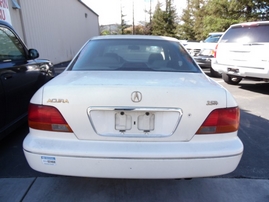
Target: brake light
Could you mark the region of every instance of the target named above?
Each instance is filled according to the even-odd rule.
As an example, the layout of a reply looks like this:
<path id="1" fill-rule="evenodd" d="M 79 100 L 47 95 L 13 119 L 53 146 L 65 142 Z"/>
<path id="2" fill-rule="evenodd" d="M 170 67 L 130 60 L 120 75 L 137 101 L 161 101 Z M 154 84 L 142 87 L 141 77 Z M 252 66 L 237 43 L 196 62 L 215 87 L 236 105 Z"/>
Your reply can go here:
<path id="1" fill-rule="evenodd" d="M 259 24 L 255 22 L 251 22 L 249 23 L 245 23 L 240 26 L 244 27 L 255 27 L 259 26 Z"/>
<path id="2" fill-rule="evenodd" d="M 217 44 L 214 51 L 214 58 L 216 58 L 217 52 L 218 44 Z"/>
<path id="3" fill-rule="evenodd" d="M 31 104 L 29 106 L 28 115 L 28 119 L 29 127 L 33 128 L 34 129 L 50 131 L 63 132 L 72 132 L 72 130 L 63 117 L 56 107 L 48 106 Z"/>
<path id="4" fill-rule="evenodd" d="M 231 108 L 217 109 L 211 112 L 206 119 L 202 125 L 196 133 L 197 134 L 210 134 L 223 133 L 227 133 L 237 131 L 239 127 L 240 117 L 240 111 L 238 107 L 233 107 L 235 108 Z"/>

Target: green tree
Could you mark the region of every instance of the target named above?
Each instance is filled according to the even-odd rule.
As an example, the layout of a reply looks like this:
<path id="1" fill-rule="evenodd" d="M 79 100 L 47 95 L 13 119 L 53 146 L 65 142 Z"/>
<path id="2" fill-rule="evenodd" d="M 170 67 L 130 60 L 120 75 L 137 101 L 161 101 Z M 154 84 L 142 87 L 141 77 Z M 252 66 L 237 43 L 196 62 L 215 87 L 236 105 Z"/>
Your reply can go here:
<path id="1" fill-rule="evenodd" d="M 207 15 L 205 16 L 203 20 L 205 25 L 205 32 L 221 31 L 225 31 L 232 24 L 245 21 L 245 20 L 242 16 L 240 9 L 238 9 L 238 2 L 235 0 L 227 1 L 229 0 L 211 0 L 207 3 L 206 10 Z"/>
<path id="2" fill-rule="evenodd" d="M 204 16 L 206 16 L 207 15 L 206 10 L 207 1 L 203 0 L 188 0 L 187 3 L 187 8 L 183 10 L 183 13 L 180 19 L 181 23 L 180 28 L 181 31 L 183 31 L 183 36 L 185 36 L 185 39 L 190 40 L 195 40 L 199 41 L 204 39 L 208 33 L 205 33 L 204 29 L 205 27 L 204 20 L 203 22 Z"/>
<path id="3" fill-rule="evenodd" d="M 110 35 L 110 31 L 108 30 L 103 30 L 101 33 L 101 35 Z"/>
<path id="4" fill-rule="evenodd" d="M 144 35 L 145 33 L 145 26 L 143 25 L 137 25 L 133 28 L 135 29 L 135 34 L 138 35 Z"/>
<path id="5" fill-rule="evenodd" d="M 165 10 L 163 10 L 161 9 L 162 5 L 158 0 L 153 16 L 152 23 L 152 34 L 155 35 L 160 35 L 173 37 L 177 37 L 177 22 L 178 18 L 177 16 L 176 9 L 174 8 L 172 0 L 166 0 Z"/>
<path id="6" fill-rule="evenodd" d="M 165 29 L 165 36 L 176 37 L 177 37 L 178 19 L 178 18 L 175 7 L 173 5 L 173 0 L 166 0 L 166 9 L 164 13 Z"/>
<path id="7" fill-rule="evenodd" d="M 150 4 L 150 6 L 149 10 L 146 10 L 145 8 L 145 13 L 149 15 L 149 22 L 146 22 L 146 19 L 145 22 L 143 23 L 144 25 L 144 34 L 147 35 L 151 35 L 152 33 L 152 25 L 153 27 L 152 22 L 152 13 L 153 15 L 152 10 L 152 0 L 149 0 Z"/>
<path id="8" fill-rule="evenodd" d="M 242 1 L 234 0 L 209 0 L 206 6 L 206 10 L 207 14 L 203 19 L 206 26 L 206 32 L 215 31 L 225 31 L 232 24 L 243 22 L 254 21 L 265 20 L 269 20 L 269 1 L 249 0 L 240 0 Z"/>
<path id="9" fill-rule="evenodd" d="M 187 5 L 186 9 L 183 9 L 182 16 L 181 14 L 180 21 L 183 22 L 179 24 L 179 37 L 180 39 L 191 40 L 195 40 L 194 22 L 194 19 L 192 17 L 192 13 L 190 4 L 190 0 L 187 0 Z"/>
<path id="10" fill-rule="evenodd" d="M 124 34 L 126 32 L 124 31 L 128 26 L 126 23 L 125 19 L 123 18 L 127 15 L 124 15 L 122 9 L 122 5 L 121 7 L 121 25 L 120 26 L 121 34 Z"/>
<path id="11" fill-rule="evenodd" d="M 162 8 L 162 4 L 158 1 L 153 14 L 152 25 L 152 35 L 164 35 L 165 31 L 164 26 L 165 23 L 164 18 L 164 11 L 162 11 L 161 6 Z"/>
<path id="12" fill-rule="evenodd" d="M 209 32 L 224 31 L 232 24 L 242 22 L 264 20 L 269 20 L 269 0 L 264 1 L 256 0 L 196 0 L 187 0 L 187 8 L 183 10 L 183 13 L 180 19 L 181 20 L 180 27 L 180 35 L 185 37 L 185 39 L 189 39 L 202 40 Z"/>
<path id="13" fill-rule="evenodd" d="M 232 1 L 237 3 L 233 4 L 237 7 L 235 7 L 236 11 L 240 13 L 240 17 L 244 19 L 246 21 L 266 20 L 268 20 L 269 2 L 268 0 L 267 1 L 253 0 L 243 0 L 239 1 L 234 0 Z"/>
<path id="14" fill-rule="evenodd" d="M 192 4 L 193 11 L 192 9 L 193 14 L 193 18 L 195 19 L 193 26 L 195 35 L 195 39 L 199 41 L 204 40 L 208 33 L 205 33 L 204 29 L 205 27 L 204 20 L 203 22 L 204 16 L 207 16 L 206 9 L 205 10 L 206 5 L 206 1 L 204 0 L 192 0 Z"/>

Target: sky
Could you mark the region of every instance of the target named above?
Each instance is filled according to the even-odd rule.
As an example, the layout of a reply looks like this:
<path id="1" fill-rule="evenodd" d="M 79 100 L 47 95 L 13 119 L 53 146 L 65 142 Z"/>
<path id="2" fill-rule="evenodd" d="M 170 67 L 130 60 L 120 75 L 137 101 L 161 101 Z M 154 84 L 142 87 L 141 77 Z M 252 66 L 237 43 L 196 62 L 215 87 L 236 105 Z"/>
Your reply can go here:
<path id="1" fill-rule="evenodd" d="M 120 24 L 121 18 L 121 8 L 122 6 L 123 15 L 125 15 L 124 19 L 128 24 L 132 24 L 133 13 L 133 9 L 132 8 L 134 2 L 134 14 L 135 24 L 137 24 L 141 21 L 149 21 L 149 15 L 145 15 L 144 9 L 149 10 L 150 6 L 150 0 L 82 0 L 86 5 L 99 15 L 99 24 L 101 25 L 114 24 Z M 177 13 L 180 14 L 182 10 L 183 9 L 184 9 L 186 4 L 186 0 L 174 0 L 174 4 L 177 9 Z M 152 12 L 154 12 L 155 8 L 156 5 L 158 0 L 153 0 L 152 1 Z M 164 5 L 165 0 L 159 0 Z"/>

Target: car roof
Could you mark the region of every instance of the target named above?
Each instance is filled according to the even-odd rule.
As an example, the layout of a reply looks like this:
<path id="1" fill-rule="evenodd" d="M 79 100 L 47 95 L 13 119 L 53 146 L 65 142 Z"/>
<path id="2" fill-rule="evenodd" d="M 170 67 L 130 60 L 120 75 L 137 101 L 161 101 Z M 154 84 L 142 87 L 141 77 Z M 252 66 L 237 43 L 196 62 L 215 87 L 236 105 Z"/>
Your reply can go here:
<path id="1" fill-rule="evenodd" d="M 139 39 L 156 40 L 160 40 L 175 41 L 179 42 L 180 41 L 175 38 L 163 36 L 159 36 L 145 35 L 106 35 L 104 36 L 97 36 L 92 38 L 91 40 L 110 39 L 117 39 L 115 40 L 122 39 Z"/>
<path id="2" fill-rule="evenodd" d="M 213 32 L 209 33 L 209 35 L 221 35 L 225 33 L 223 32 Z"/>
<path id="3" fill-rule="evenodd" d="M 256 26 L 260 25 L 269 24 L 269 21 L 255 21 L 251 22 L 247 22 L 239 23 L 231 25 L 231 27 L 244 26 Z"/>
<path id="4" fill-rule="evenodd" d="M 13 27 L 7 22 L 2 20 L 0 20 L 0 24 L 3 25 L 7 26 L 11 28 Z"/>

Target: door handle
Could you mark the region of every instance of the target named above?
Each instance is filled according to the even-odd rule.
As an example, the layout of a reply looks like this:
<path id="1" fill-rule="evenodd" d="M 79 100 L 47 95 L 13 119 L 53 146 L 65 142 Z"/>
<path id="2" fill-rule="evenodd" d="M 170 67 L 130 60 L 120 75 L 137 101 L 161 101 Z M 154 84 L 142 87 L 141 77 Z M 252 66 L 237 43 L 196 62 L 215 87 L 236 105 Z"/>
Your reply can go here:
<path id="1" fill-rule="evenodd" d="M 12 78 L 12 75 L 8 74 L 10 75 L 6 75 L 5 74 L 4 79 L 7 80 Z"/>
<path id="2" fill-rule="evenodd" d="M 17 73 L 16 72 L 9 70 L 7 71 L 1 72 L 1 74 L 0 75 L 3 80 L 7 80 L 13 78 L 13 75 Z"/>

